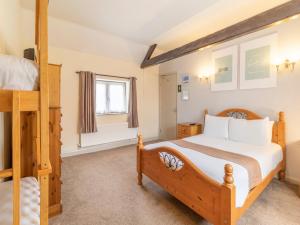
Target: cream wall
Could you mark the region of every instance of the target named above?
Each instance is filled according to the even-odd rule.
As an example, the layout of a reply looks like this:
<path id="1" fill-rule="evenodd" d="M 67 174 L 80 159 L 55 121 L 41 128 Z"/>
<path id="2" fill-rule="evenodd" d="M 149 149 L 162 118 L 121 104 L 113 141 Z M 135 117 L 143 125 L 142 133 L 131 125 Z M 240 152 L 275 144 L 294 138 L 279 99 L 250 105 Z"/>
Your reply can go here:
<path id="1" fill-rule="evenodd" d="M 20 20 L 21 16 L 21 8 L 20 1 L 18 0 L 0 0 L 0 52 L 5 52 L 9 54 L 18 55 L 22 55 L 21 46 L 21 40 L 20 36 L 21 22 Z"/>
<path id="2" fill-rule="evenodd" d="M 63 154 L 69 155 L 73 152 L 78 152 L 79 136 L 78 131 L 78 109 L 79 81 L 78 76 L 75 72 L 81 70 L 87 70 L 102 74 L 108 74 L 122 76 L 137 76 L 138 105 L 140 129 L 145 138 L 153 139 L 158 137 L 158 66 L 144 70 L 140 69 L 140 63 L 148 48 L 147 46 L 140 45 L 120 38 L 83 27 L 79 25 L 50 17 L 49 22 L 49 62 L 56 64 L 62 64 L 61 86 L 62 122 L 63 132 L 62 130 Z M 22 44 L 23 48 L 32 47 L 34 42 L 33 12 L 26 10 L 22 10 L 22 33 L 24 33 Z M 110 116 L 98 118 L 100 124 L 125 122 L 127 116 Z M 94 44 L 95 49 L 91 49 Z"/>
<path id="3" fill-rule="evenodd" d="M 0 53 L 4 54 L 3 53 L 15 55 L 21 55 L 21 42 L 20 33 L 21 23 L 20 19 L 21 11 L 20 0 L 0 0 Z M 5 144 L 4 133 L 6 132 L 4 122 L 4 113 L 0 113 L 0 169 L 4 167 L 5 163 L 4 160 L 5 148 L 6 150 Z"/>
<path id="4" fill-rule="evenodd" d="M 87 70 L 94 71 L 105 74 L 111 74 L 123 76 L 136 76 L 137 79 L 139 115 L 141 130 L 145 138 L 154 138 L 158 136 L 158 68 L 152 68 L 144 71 L 140 69 L 138 64 L 114 59 L 112 58 L 98 56 L 65 49 L 51 47 L 49 53 L 49 61 L 54 63 L 63 64 L 62 70 L 61 87 L 61 95 L 62 111 L 63 115 L 62 120 L 63 132 L 62 134 L 63 150 L 68 152 L 77 149 L 79 138 L 77 130 L 78 122 L 78 94 L 79 81 L 78 76 L 74 71 L 83 70 Z M 108 123 L 106 122 L 116 123 L 122 121 L 127 118 L 121 118 L 117 115 L 117 119 L 111 118 L 114 116 L 110 116 L 99 122 Z"/>
<path id="5" fill-rule="evenodd" d="M 201 83 L 197 77 L 202 71 L 211 66 L 211 56 L 212 48 L 194 53 L 160 65 L 160 75 L 174 73 L 178 73 L 178 82 L 180 82 L 180 74 L 187 73 L 193 76 L 190 85 L 190 100 L 185 102 L 180 100 L 180 95 L 178 95 L 178 122 L 184 122 L 189 121 L 194 122 L 199 121 L 203 121 L 203 111 L 206 107 L 210 113 L 216 113 L 226 108 L 233 107 L 237 107 L 248 108 L 264 116 L 271 116 L 272 119 L 276 119 L 278 111 L 284 111 L 286 114 L 287 130 L 286 134 L 288 146 L 287 147 L 287 174 L 290 180 L 300 180 L 300 108 L 300 90 L 299 86 L 300 82 L 300 62 L 297 64 L 294 72 L 281 71 L 278 76 L 278 86 L 275 88 L 264 89 L 242 90 L 215 92 L 210 92 L 210 84 L 203 82 Z M 249 39 L 262 36 L 274 32 L 278 32 L 279 38 L 279 51 L 281 56 L 287 56 L 295 53 L 300 54 L 300 18 L 281 25 L 226 43 L 216 47 L 221 48 L 228 45 L 237 44 Z"/>

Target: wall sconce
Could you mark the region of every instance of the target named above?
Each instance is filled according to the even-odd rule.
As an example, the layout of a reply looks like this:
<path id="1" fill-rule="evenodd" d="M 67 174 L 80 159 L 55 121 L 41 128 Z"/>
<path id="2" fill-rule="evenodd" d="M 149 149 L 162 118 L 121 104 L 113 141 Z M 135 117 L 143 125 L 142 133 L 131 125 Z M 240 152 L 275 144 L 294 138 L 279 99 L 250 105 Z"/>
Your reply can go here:
<path id="1" fill-rule="evenodd" d="M 210 75 L 205 74 L 207 75 L 202 74 L 204 75 L 200 75 L 198 76 L 200 80 L 200 82 L 206 81 L 204 82 L 209 82 Z"/>
<path id="2" fill-rule="evenodd" d="M 285 69 L 291 71 L 291 72 L 294 71 L 296 63 L 296 61 L 292 61 L 288 59 L 287 59 L 282 63 L 280 64 L 276 64 L 277 72 L 279 72 L 280 67 L 283 66 L 284 68 Z"/>

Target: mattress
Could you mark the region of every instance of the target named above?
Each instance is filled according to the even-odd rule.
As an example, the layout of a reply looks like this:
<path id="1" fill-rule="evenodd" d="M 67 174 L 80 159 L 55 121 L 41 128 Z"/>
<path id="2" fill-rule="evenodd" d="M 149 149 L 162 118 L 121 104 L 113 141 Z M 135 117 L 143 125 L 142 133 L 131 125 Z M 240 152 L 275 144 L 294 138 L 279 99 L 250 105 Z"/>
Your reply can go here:
<path id="1" fill-rule="evenodd" d="M 21 205 L 20 209 L 21 213 L 21 221 L 20 225 L 40 225 L 40 194 L 39 185 L 37 181 L 34 177 L 27 177 L 21 179 Z M 13 185 L 12 181 L 7 181 L 9 182 L 0 183 L 0 225 L 13 225 L 12 204 L 12 195 Z"/>
<path id="2" fill-rule="evenodd" d="M 203 154 L 199 152 L 189 149 L 180 147 L 170 142 L 164 142 L 156 143 L 145 146 L 145 150 L 150 150 L 159 147 L 169 147 L 174 148 L 186 156 L 191 161 L 202 171 L 207 175 L 222 185 L 224 174 L 224 165 L 230 163 L 233 167 L 233 173 L 236 190 L 236 207 L 242 207 L 249 193 L 249 180 L 248 171 L 243 167 L 235 163 Z M 280 145 L 273 143 L 263 146 L 252 145 L 223 139 L 208 137 L 204 135 L 198 135 L 194 136 L 183 139 L 183 140 L 197 144 L 215 148 L 255 158 L 259 163 L 261 170 L 263 179 L 273 170 L 276 168 L 283 158 L 282 150 Z"/>
<path id="3" fill-rule="evenodd" d="M 0 89 L 11 90 L 38 90 L 38 84 L 39 80 L 38 75 L 38 68 L 36 64 L 32 61 L 24 58 L 20 58 L 15 56 L 7 55 L 0 54 Z"/>

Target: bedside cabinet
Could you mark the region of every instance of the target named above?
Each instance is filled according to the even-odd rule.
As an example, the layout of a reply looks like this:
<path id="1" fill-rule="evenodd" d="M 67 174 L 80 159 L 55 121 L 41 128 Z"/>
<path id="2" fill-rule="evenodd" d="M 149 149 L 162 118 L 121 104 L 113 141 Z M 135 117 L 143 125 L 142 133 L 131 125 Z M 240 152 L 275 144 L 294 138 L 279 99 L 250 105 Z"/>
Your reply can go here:
<path id="1" fill-rule="evenodd" d="M 202 132 L 202 124 L 196 123 L 181 123 L 177 125 L 177 139 L 180 139 L 195 135 L 203 133 Z"/>

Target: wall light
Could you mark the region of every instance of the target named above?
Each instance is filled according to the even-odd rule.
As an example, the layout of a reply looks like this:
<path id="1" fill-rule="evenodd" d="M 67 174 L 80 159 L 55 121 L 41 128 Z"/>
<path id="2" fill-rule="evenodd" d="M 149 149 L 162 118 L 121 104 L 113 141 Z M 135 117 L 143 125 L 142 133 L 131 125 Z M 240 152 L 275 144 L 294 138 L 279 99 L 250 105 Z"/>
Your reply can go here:
<path id="1" fill-rule="evenodd" d="M 210 76 L 211 75 L 206 74 L 202 74 L 198 76 L 201 82 L 205 81 L 208 82 L 209 82 Z"/>
<path id="2" fill-rule="evenodd" d="M 209 67 L 202 69 L 198 76 L 201 82 L 209 82 L 210 78 L 214 73 L 214 69 L 213 69 Z"/>
<path id="3" fill-rule="evenodd" d="M 286 59 L 282 62 L 277 62 L 276 65 L 277 71 L 278 73 L 280 69 L 283 68 L 286 70 L 290 70 L 288 71 L 293 72 L 295 68 L 296 64 L 296 62 L 299 60 L 295 59 Z"/>

